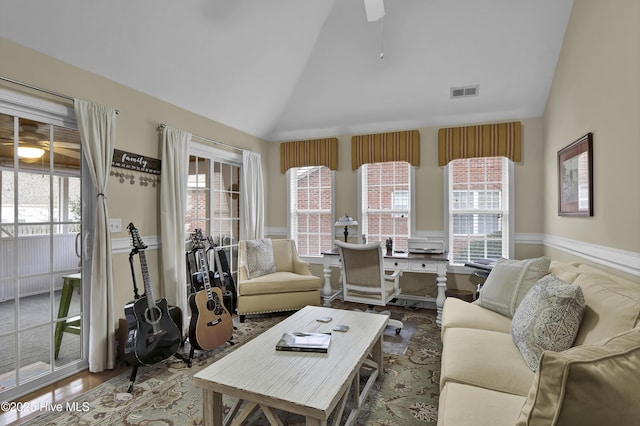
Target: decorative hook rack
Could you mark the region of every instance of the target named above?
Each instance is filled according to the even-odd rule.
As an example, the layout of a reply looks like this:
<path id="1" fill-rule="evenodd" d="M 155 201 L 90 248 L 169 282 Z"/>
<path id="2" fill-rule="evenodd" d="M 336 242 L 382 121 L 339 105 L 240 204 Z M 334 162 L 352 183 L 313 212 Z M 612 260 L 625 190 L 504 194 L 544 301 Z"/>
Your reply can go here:
<path id="1" fill-rule="evenodd" d="M 117 172 L 111 171 L 110 175 L 118 178 L 119 183 L 124 183 L 128 182 L 129 184 L 134 185 L 136 180 L 136 176 L 133 172 L 129 173 Z M 157 187 L 160 183 L 160 177 L 158 176 L 151 177 L 143 176 L 138 176 L 137 178 L 140 186 L 147 186 L 151 185 L 153 188 Z"/>
<path id="2" fill-rule="evenodd" d="M 112 163 L 112 167 L 124 169 L 124 172 L 116 171 L 111 171 L 110 175 L 118 178 L 120 183 L 128 182 L 132 185 L 135 184 L 136 178 L 136 172 L 154 175 L 155 176 L 138 176 L 138 181 L 140 186 L 147 186 L 151 185 L 154 189 L 160 182 L 160 177 L 161 161 L 157 159 L 120 150 L 114 149 Z"/>

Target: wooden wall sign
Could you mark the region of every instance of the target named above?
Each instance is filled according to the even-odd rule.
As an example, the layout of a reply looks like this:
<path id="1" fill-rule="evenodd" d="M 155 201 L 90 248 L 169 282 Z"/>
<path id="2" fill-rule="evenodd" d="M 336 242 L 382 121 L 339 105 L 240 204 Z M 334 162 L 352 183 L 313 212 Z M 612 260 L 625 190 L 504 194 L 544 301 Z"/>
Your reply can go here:
<path id="1" fill-rule="evenodd" d="M 114 167 L 137 171 L 151 174 L 160 175 L 161 164 L 161 160 L 145 156 L 124 151 L 116 149 L 114 149 L 112 162 L 112 166 Z"/>

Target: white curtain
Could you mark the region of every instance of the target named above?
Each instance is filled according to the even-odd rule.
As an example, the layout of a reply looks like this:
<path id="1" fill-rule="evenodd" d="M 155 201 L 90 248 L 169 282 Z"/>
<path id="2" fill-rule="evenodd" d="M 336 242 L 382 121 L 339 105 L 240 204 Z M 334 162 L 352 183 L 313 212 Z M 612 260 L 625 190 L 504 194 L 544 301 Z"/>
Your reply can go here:
<path id="1" fill-rule="evenodd" d="M 90 297 L 89 351 L 88 359 L 90 372 L 98 372 L 114 368 L 115 360 L 115 325 L 114 310 L 111 241 L 109 233 L 109 223 L 106 192 L 111 167 L 116 131 L 116 109 L 94 104 L 87 101 L 74 99 L 74 107 L 83 151 L 97 194 L 94 224 L 94 235 L 91 274 Z"/>
<path id="2" fill-rule="evenodd" d="M 261 163 L 261 154 L 244 150 L 243 155 L 242 182 L 241 211 L 243 222 L 241 230 L 241 239 L 245 240 L 256 239 L 264 238 L 264 198 L 263 177 Z"/>
<path id="3" fill-rule="evenodd" d="M 192 137 L 190 133 L 166 126 L 162 129 L 162 155 L 161 174 L 160 211 L 162 270 L 164 295 L 169 303 L 179 307 L 182 312 L 183 333 L 188 328 L 187 317 L 188 312 L 185 255 L 185 222 L 189 145 Z"/>

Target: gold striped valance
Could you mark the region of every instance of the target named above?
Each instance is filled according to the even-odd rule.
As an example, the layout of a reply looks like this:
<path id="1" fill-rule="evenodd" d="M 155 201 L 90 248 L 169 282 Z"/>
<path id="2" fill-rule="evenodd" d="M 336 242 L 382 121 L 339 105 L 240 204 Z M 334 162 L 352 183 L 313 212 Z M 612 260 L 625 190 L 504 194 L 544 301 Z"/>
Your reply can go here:
<path id="1" fill-rule="evenodd" d="M 324 139 L 304 140 L 298 141 L 284 142 L 280 144 L 280 153 L 281 173 L 285 173 L 288 169 L 293 167 L 316 166 L 325 166 L 332 170 L 337 170 L 338 166 L 338 138 L 326 138 Z"/>
<path id="2" fill-rule="evenodd" d="M 405 131 L 366 135 L 352 136 L 352 169 L 357 170 L 362 164 L 371 163 L 397 161 L 405 161 L 414 166 L 420 166 L 420 135 L 418 130 L 413 130 L 409 131 Z"/>
<path id="3" fill-rule="evenodd" d="M 438 129 L 439 152 L 438 157 L 440 166 L 444 166 L 453 160 L 466 158 L 504 156 L 515 162 L 521 162 L 521 122 L 516 122 Z"/>

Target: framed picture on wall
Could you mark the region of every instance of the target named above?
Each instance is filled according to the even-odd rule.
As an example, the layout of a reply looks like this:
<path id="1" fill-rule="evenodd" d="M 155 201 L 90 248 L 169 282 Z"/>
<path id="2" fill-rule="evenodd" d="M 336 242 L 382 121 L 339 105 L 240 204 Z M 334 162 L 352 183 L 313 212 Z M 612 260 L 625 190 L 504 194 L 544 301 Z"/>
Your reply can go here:
<path id="1" fill-rule="evenodd" d="M 558 215 L 563 216 L 593 216 L 593 156 L 592 152 L 593 138 L 592 133 L 588 133 L 558 152 Z"/>

